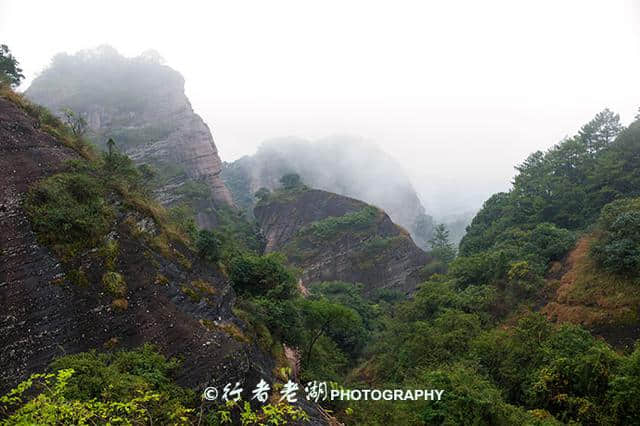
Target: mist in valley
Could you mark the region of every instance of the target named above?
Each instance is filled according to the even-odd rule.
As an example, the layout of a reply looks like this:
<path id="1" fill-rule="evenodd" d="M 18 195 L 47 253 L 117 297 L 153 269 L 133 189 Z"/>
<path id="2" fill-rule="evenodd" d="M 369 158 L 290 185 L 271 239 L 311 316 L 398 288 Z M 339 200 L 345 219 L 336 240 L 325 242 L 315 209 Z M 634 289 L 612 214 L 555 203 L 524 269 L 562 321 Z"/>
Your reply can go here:
<path id="1" fill-rule="evenodd" d="M 296 154 L 294 146 L 288 157 L 294 170 L 313 164 L 313 182 L 384 205 L 381 194 L 394 194 L 399 180 L 404 185 L 399 194 L 414 191 L 425 213 L 438 222 L 466 222 L 494 192 L 509 190 L 515 166 L 535 150 L 545 150 L 572 134 L 606 106 L 618 113 L 627 124 L 636 112 L 640 89 L 636 83 L 640 66 L 637 1 L 600 2 L 596 1 L 543 2 L 515 7 L 510 1 L 452 2 L 437 5 L 405 2 L 395 5 L 327 2 L 310 8 L 291 1 L 263 4 L 258 2 L 218 3 L 113 3 L 101 7 L 76 1 L 40 5 L 34 15 L 26 3 L 11 0 L 0 3 L 0 37 L 20 59 L 26 78 L 20 89 L 24 91 L 60 51 L 70 54 L 107 44 L 126 57 L 160 61 L 183 74 L 188 101 L 210 127 L 221 159 L 227 163 L 287 144 L 286 140 L 311 141 L 315 148 Z M 336 151 L 335 135 L 351 135 L 362 148 Z M 380 153 L 385 153 L 385 164 L 373 164 Z M 354 192 L 339 188 L 341 184 L 360 188 Z M 27 37 L 34 27 L 43 37 Z M 29 16 L 30 26 L 22 25 L 24 16 Z M 121 86 L 114 90 L 124 93 L 129 90 Z M 339 183 L 337 175 L 349 181 Z"/>

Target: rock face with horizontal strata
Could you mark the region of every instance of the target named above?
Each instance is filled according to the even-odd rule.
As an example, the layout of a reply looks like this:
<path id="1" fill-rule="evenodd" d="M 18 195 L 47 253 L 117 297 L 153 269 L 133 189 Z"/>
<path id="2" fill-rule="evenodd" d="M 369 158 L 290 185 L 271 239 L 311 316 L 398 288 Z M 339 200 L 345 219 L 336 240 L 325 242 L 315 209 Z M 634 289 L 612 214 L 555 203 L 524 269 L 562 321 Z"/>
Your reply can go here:
<path id="1" fill-rule="evenodd" d="M 336 280 L 363 284 L 365 293 L 370 294 L 382 289 L 410 294 L 422 280 L 421 269 L 432 260 L 429 255 L 416 246 L 408 233 L 402 228 L 393 223 L 385 212 L 358 200 L 325 191 L 313 189 L 299 189 L 288 191 L 279 191 L 258 203 L 253 211 L 266 239 L 266 252 L 280 251 L 286 255 L 290 263 L 302 270 L 302 284 L 306 285 L 315 282 Z M 355 225 L 336 226 L 334 233 L 317 235 L 312 228 L 314 224 L 320 224 L 324 221 L 349 217 L 355 214 L 363 214 L 364 219 L 354 221 Z"/>
<path id="2" fill-rule="evenodd" d="M 156 235 L 159 224 L 142 212 L 124 207 L 120 209 L 107 237 L 119 245 L 114 267 L 127 284 L 125 309 L 118 309 L 100 281 L 106 265 L 98 250 L 91 249 L 79 255 L 79 262 L 86 275 L 86 284 L 73 283 L 68 270 L 51 250 L 39 243 L 23 204 L 27 192 L 36 182 L 67 169 L 66 161 L 79 159 L 79 155 L 42 130 L 41 124 L 11 102 L 0 96 L 0 338 L 1 346 L 0 395 L 4 393 L 35 372 L 43 372 L 54 358 L 85 351 L 133 348 L 145 343 L 154 344 L 163 355 L 180 357 L 182 365 L 175 378 L 177 383 L 199 392 L 207 386 L 223 387 L 227 383 L 242 382 L 246 393 L 261 380 L 274 383 L 274 358 L 249 338 L 240 339 L 226 331 L 225 326 L 233 325 L 247 337 L 251 330 L 231 312 L 235 296 L 229 281 L 220 270 L 202 262 L 193 252 L 174 240 L 168 249 L 183 255 L 184 263 L 157 251 L 140 234 Z M 310 425 L 328 424 L 327 416 L 314 404 L 302 400 L 300 405 L 310 416 Z M 191 297 L 183 288 L 202 282 L 207 285 L 207 294 L 201 299 Z"/>
<path id="3" fill-rule="evenodd" d="M 222 164 L 209 128 L 198 114 L 194 112 L 184 92 L 184 79 L 178 72 L 147 57 L 125 58 L 111 48 L 104 46 L 94 50 L 80 52 L 73 56 L 59 55 L 54 58 L 51 66 L 35 79 L 25 94 L 30 99 L 49 108 L 53 113 L 60 114 L 64 108 L 69 108 L 86 119 L 91 130 L 87 136 L 103 148 L 108 138 L 113 138 L 119 148 L 139 164 L 145 163 L 153 165 L 159 169 L 162 180 L 155 194 L 160 202 L 170 206 L 179 203 L 184 196 L 181 189 L 186 182 L 191 181 L 205 184 L 210 190 L 209 205 L 201 205 L 197 217 L 200 226 L 210 228 L 215 226 L 216 218 L 213 210 L 218 206 L 233 206 L 231 194 L 220 178 Z"/>
<path id="4" fill-rule="evenodd" d="M 178 380 L 183 384 L 199 388 L 218 380 L 253 380 L 260 376 L 269 377 L 274 362 L 255 346 L 239 342 L 223 332 L 204 328 L 200 320 L 235 322 L 242 326 L 230 311 L 234 295 L 229 283 L 220 273 L 194 261 L 192 268 L 188 269 L 157 254 L 128 232 L 125 218 L 134 218 L 139 222 L 154 223 L 151 218 L 137 217 L 131 212 L 122 213 L 110 235 L 118 242 L 120 250 L 116 267 L 128 283 L 128 309 L 118 313 L 111 305 L 112 300 L 100 286 L 101 261 L 90 251 L 82 255 L 82 265 L 87 274 L 88 286 L 69 284 L 66 270 L 51 251 L 39 243 L 21 203 L 28 189 L 37 181 L 64 169 L 65 160 L 78 159 L 76 154 L 39 129 L 38 123 L 8 101 L 0 99 L 0 305 L 0 332 L 2 367 L 0 374 L 0 391 L 6 390 L 35 372 L 43 371 L 54 357 L 103 347 L 111 341 L 122 347 L 131 347 L 147 342 L 155 343 L 165 355 L 181 355 L 186 362 Z M 195 303 L 179 289 L 183 283 L 204 278 L 210 282 L 216 293 L 208 303 Z M 153 281 L 160 273 L 166 281 L 161 286 Z"/>

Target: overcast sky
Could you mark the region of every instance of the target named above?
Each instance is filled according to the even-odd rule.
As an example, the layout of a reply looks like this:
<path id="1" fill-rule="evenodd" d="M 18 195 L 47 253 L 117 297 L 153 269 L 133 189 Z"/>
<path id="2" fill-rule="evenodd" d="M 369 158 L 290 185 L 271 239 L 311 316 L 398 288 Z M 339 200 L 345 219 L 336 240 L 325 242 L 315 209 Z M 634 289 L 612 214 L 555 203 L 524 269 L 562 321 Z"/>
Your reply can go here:
<path id="1" fill-rule="evenodd" d="M 347 133 L 366 137 L 402 162 L 429 211 L 439 214 L 454 213 L 477 206 L 493 192 L 507 189 L 514 173 L 512 168 L 534 150 L 545 149 L 576 130 L 605 106 L 619 112 L 625 124 L 632 119 L 640 103 L 640 0 L 422 1 L 227 1 L 213 2 L 111 1 L 107 2 L 0 0 L 0 43 L 7 43 L 21 62 L 28 82 L 60 51 L 72 52 L 108 43 L 127 56 L 134 56 L 151 47 L 159 51 L 169 65 L 185 75 L 187 93 L 197 111 L 211 127 L 222 159 L 228 161 L 253 152 L 263 140 L 283 136 L 297 136 L 314 139 L 337 133 Z"/>

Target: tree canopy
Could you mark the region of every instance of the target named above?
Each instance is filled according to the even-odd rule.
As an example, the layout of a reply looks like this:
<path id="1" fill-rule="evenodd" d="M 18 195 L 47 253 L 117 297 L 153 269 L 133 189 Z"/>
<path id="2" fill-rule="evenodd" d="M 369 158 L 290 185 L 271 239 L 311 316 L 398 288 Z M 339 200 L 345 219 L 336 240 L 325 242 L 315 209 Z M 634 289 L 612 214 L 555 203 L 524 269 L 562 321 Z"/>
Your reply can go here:
<path id="1" fill-rule="evenodd" d="M 18 86 L 24 77 L 22 70 L 19 66 L 19 61 L 15 58 L 6 44 L 2 44 L 0 47 L 0 80 L 4 80 L 12 87 Z"/>

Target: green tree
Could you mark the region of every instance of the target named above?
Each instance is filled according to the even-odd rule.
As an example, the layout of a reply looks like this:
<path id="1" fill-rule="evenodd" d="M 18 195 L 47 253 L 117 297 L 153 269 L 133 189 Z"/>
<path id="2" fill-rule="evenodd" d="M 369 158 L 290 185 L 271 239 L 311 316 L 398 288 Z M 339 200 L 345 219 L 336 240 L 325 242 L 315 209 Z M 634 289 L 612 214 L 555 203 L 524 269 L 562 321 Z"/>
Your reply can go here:
<path id="1" fill-rule="evenodd" d="M 640 267 L 640 198 L 618 200 L 605 206 L 602 210 L 599 222 L 600 233 L 598 239 L 592 244 L 592 254 L 600 264 L 611 272 L 630 275 L 637 275 Z"/>
<path id="2" fill-rule="evenodd" d="M 236 257 L 231 261 L 230 270 L 230 277 L 233 283 L 234 287 L 239 293 L 251 296 L 265 296 L 275 299 L 283 300 L 288 299 L 294 296 L 297 290 L 295 277 L 292 272 L 285 265 L 285 257 L 278 253 L 272 253 L 262 256 L 246 253 Z"/>
<path id="3" fill-rule="evenodd" d="M 268 188 L 262 187 L 254 194 L 255 198 L 261 201 L 265 199 L 270 195 L 270 191 Z"/>
<path id="4" fill-rule="evenodd" d="M 0 47 L 0 81 L 5 80 L 10 86 L 15 87 L 19 85 L 24 76 L 17 60 L 10 51 L 7 45 L 3 44 Z"/>
<path id="5" fill-rule="evenodd" d="M 450 263 L 456 257 L 456 251 L 453 245 L 449 240 L 449 232 L 444 224 L 438 224 L 433 231 L 433 237 L 429 240 L 432 250 L 432 254 L 438 259 L 446 264 Z"/>
<path id="6" fill-rule="evenodd" d="M 300 176 L 296 173 L 289 173 L 281 177 L 280 182 L 283 186 L 284 189 L 293 189 L 302 186 L 302 182 Z"/>
<path id="7" fill-rule="evenodd" d="M 590 153 L 594 153 L 600 150 L 612 142 L 615 138 L 624 128 L 620 122 L 620 117 L 607 108 L 595 116 L 590 122 L 583 126 L 579 132 L 579 136 L 583 141 Z"/>
<path id="8" fill-rule="evenodd" d="M 302 303 L 302 313 L 305 328 L 309 331 L 309 337 L 305 351 L 305 361 L 308 366 L 314 346 L 320 337 L 328 335 L 330 332 L 334 337 L 334 341 L 336 335 L 343 337 L 353 336 L 359 334 L 362 329 L 362 321 L 359 315 L 354 310 L 337 303 L 333 303 L 325 299 L 319 299 L 315 300 L 304 300 Z"/>
<path id="9" fill-rule="evenodd" d="M 198 233 L 196 237 L 196 246 L 201 257 L 205 259 L 210 262 L 215 262 L 219 260 L 220 256 L 220 241 L 213 232 L 205 229 L 201 229 Z"/>
<path id="10" fill-rule="evenodd" d="M 112 157 L 114 153 L 114 150 L 116 145 L 115 141 L 111 138 L 109 138 L 106 144 L 108 149 L 108 153 L 109 157 Z"/>

